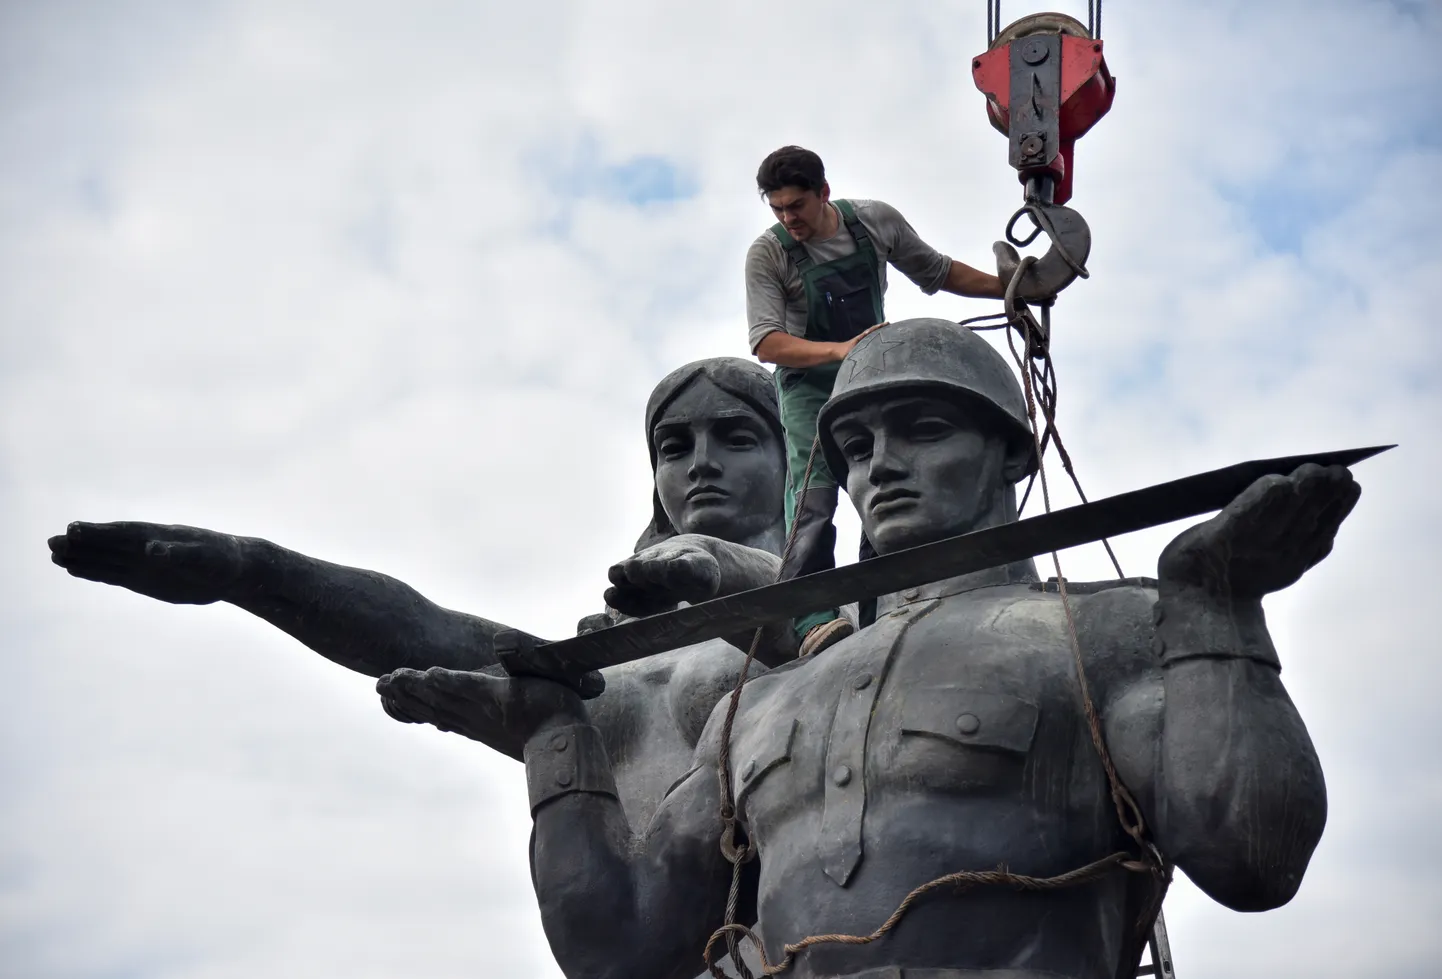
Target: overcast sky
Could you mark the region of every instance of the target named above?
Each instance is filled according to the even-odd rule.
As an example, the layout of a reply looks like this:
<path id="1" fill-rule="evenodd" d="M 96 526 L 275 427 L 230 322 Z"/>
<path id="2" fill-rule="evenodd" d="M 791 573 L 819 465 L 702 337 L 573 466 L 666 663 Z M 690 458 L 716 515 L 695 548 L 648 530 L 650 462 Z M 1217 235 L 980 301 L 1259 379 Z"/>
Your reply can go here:
<path id="1" fill-rule="evenodd" d="M 309 554 L 394 574 L 441 603 L 559 638 L 599 605 L 606 565 L 626 553 L 649 514 L 642 409 L 653 382 L 685 359 L 746 353 L 741 265 L 747 243 L 771 221 L 751 182 L 762 155 L 792 141 L 822 153 L 836 194 L 890 201 L 940 250 L 982 266 L 1020 196 L 1002 138 L 987 125 L 968 65 L 984 46 L 984 5 L 973 0 L 486 2 L 7 2 L 0 9 L 0 652 L 9 691 L 0 714 L 0 974 L 9 979 L 286 979 L 497 976 L 556 979 L 526 875 L 527 816 L 521 767 L 461 738 L 387 719 L 367 678 L 349 673 L 233 607 L 177 608 L 69 577 L 49 564 L 44 539 L 74 520 L 149 519 L 264 537 Z M 1290 687 L 1328 773 L 1330 823 L 1297 899 L 1281 911 L 1245 916 L 1215 906 L 1182 880 L 1167 905 L 1181 977 L 1425 977 L 1439 970 L 1442 644 L 1437 637 L 1439 351 L 1442 9 L 1430 2 L 1246 0 L 1206 3 L 1112 1 L 1105 6 L 1106 55 L 1120 87 L 1113 113 L 1077 148 L 1075 204 L 1094 228 L 1093 278 L 1068 290 L 1055 313 L 1063 430 L 1089 491 L 1098 496 L 1248 458 L 1398 441 L 1402 448 L 1357 469 L 1365 494 L 1327 562 L 1267 606 Z M 890 317 L 986 313 L 990 303 L 922 295 L 897 274 L 887 301 Z M 1127 573 L 1150 574 L 1172 527 L 1117 542 Z M 1090 548 L 1064 556 L 1069 577 L 1104 576 L 1103 556 Z M 1007 2 L 1006 19 L 1039 7 Z"/>

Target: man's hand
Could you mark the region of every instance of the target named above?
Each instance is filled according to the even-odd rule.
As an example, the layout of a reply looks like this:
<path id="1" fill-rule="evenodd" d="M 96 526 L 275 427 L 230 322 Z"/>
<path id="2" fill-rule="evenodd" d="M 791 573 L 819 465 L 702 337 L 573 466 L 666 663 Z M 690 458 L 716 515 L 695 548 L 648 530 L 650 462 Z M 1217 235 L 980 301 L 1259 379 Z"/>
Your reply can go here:
<path id="1" fill-rule="evenodd" d="M 380 678 L 376 685 L 384 710 L 394 719 L 408 723 L 429 723 L 444 731 L 458 733 L 519 758 L 523 747 L 532 736 L 550 727 L 583 721 L 588 715 L 579 696 L 563 685 L 541 678 L 496 676 L 485 672 L 458 671 L 435 667 L 426 670 L 400 669 Z"/>
<path id="2" fill-rule="evenodd" d="M 628 615 L 646 616 L 673 608 L 682 601 L 694 604 L 716 597 L 721 586 L 722 572 L 720 562 L 707 545 L 708 539 L 700 535 L 685 534 L 676 536 L 639 552 L 612 566 L 607 573 L 613 585 L 604 592 L 607 605 Z"/>
<path id="3" fill-rule="evenodd" d="M 850 340 L 838 342 L 808 340 L 778 330 L 767 334 L 757 346 L 755 354 L 762 363 L 769 363 L 784 367 L 803 369 L 841 362 L 862 338 L 888 324 L 883 322 L 868 328 Z"/>
<path id="4" fill-rule="evenodd" d="M 1199 589 L 1213 598 L 1228 601 L 1255 599 L 1288 587 L 1329 554 L 1338 529 L 1359 498 L 1360 489 L 1347 468 L 1339 466 L 1324 468 L 1308 463 L 1287 477 L 1267 476 L 1257 480 L 1214 518 L 1183 532 L 1165 548 L 1159 560 L 1160 589 L 1163 595 Z"/>
<path id="5" fill-rule="evenodd" d="M 204 529 L 137 522 L 122 522 L 99 524 L 78 522 L 70 524 L 65 535 L 50 538 L 48 542 L 54 563 L 66 569 L 73 576 L 119 586 L 162 601 L 179 604 L 208 604 L 226 598 L 229 590 L 240 579 L 244 566 L 241 544 L 237 538 Z"/>
<path id="6" fill-rule="evenodd" d="M 844 360 L 851 352 L 860 341 L 875 332 L 889 325 L 889 321 L 883 321 L 866 329 L 853 338 L 841 345 L 845 348 L 845 351 L 840 359 Z"/>

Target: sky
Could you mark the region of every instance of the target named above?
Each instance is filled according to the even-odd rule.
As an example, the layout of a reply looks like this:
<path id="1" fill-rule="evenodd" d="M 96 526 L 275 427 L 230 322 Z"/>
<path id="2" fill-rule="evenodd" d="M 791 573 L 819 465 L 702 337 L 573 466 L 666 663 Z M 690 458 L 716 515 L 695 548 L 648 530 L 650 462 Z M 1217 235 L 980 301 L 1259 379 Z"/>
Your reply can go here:
<path id="1" fill-rule="evenodd" d="M 281 979 L 493 976 L 556 979 L 529 885 L 522 768 L 465 739 L 386 718 L 368 678 L 347 672 L 235 607 L 173 607 L 68 576 L 49 564 L 44 541 L 72 520 L 150 519 L 266 538 L 304 553 L 397 576 L 439 603 L 558 638 L 600 605 L 606 566 L 626 554 L 650 513 L 642 412 L 652 384 L 695 357 L 746 354 L 742 255 L 772 218 L 754 194 L 755 165 L 776 146 L 796 142 L 822 153 L 836 195 L 887 200 L 943 252 L 983 266 L 1021 194 L 968 72 L 985 43 L 984 6 L 960 1 L 681 4 L 651 0 L 493 2 L 8 2 L 0 3 L 0 656 L 9 691 L 0 714 L 0 976 L 4 979 Z M 1074 205 L 1093 227 L 1092 277 L 1065 292 L 1054 314 L 1061 425 L 1089 495 L 1106 495 L 1245 459 L 1393 442 L 1401 447 L 1356 469 L 1365 493 L 1325 563 L 1266 605 L 1289 687 L 1322 757 L 1329 790 L 1329 826 L 1296 899 L 1265 915 L 1228 912 L 1180 879 L 1166 904 L 1178 974 L 1185 978 L 1434 976 L 1442 957 L 1439 663 L 1434 591 L 1442 361 L 1433 313 L 1441 298 L 1442 6 L 1374 0 L 1113 1 L 1102 25 L 1118 93 L 1112 113 L 1077 146 Z M 997 304 L 921 292 L 892 275 L 888 316 L 976 316 Z M 1116 541 L 1127 574 L 1150 574 L 1175 525 Z M 1105 555 L 1090 547 L 1061 556 L 1069 578 L 1105 577 Z M 1041 7 L 1007 2 L 1005 21 Z"/>

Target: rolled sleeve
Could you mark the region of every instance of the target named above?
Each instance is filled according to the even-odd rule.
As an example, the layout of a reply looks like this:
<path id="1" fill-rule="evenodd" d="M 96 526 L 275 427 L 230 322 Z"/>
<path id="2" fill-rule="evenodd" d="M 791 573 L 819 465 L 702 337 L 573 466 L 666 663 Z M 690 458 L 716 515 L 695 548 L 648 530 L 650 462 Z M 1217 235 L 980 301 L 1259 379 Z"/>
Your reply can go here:
<path id="1" fill-rule="evenodd" d="M 781 250 L 778 242 L 772 247 L 764 234 L 754 242 L 748 251 L 745 266 L 746 302 L 749 344 L 753 354 L 765 336 L 773 332 L 785 332 L 787 297 L 782 277 L 783 271 L 775 253 Z"/>
<path id="2" fill-rule="evenodd" d="M 951 268 L 952 260 L 926 243 L 900 213 L 891 205 L 878 201 L 872 201 L 865 215 L 860 215 L 871 230 L 888 248 L 887 261 L 906 276 L 926 294 L 935 294 L 944 283 Z"/>

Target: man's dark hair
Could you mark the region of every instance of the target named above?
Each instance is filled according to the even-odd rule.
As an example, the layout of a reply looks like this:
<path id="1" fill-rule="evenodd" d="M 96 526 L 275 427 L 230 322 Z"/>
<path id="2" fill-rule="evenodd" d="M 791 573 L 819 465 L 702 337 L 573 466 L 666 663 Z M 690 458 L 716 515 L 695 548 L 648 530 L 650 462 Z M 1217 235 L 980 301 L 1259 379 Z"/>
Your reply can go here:
<path id="1" fill-rule="evenodd" d="M 757 184 L 759 193 L 765 195 L 785 187 L 797 187 L 804 191 L 819 191 L 825 183 L 824 166 L 821 159 L 815 152 L 791 144 L 774 151 L 763 160 L 757 172 Z"/>

